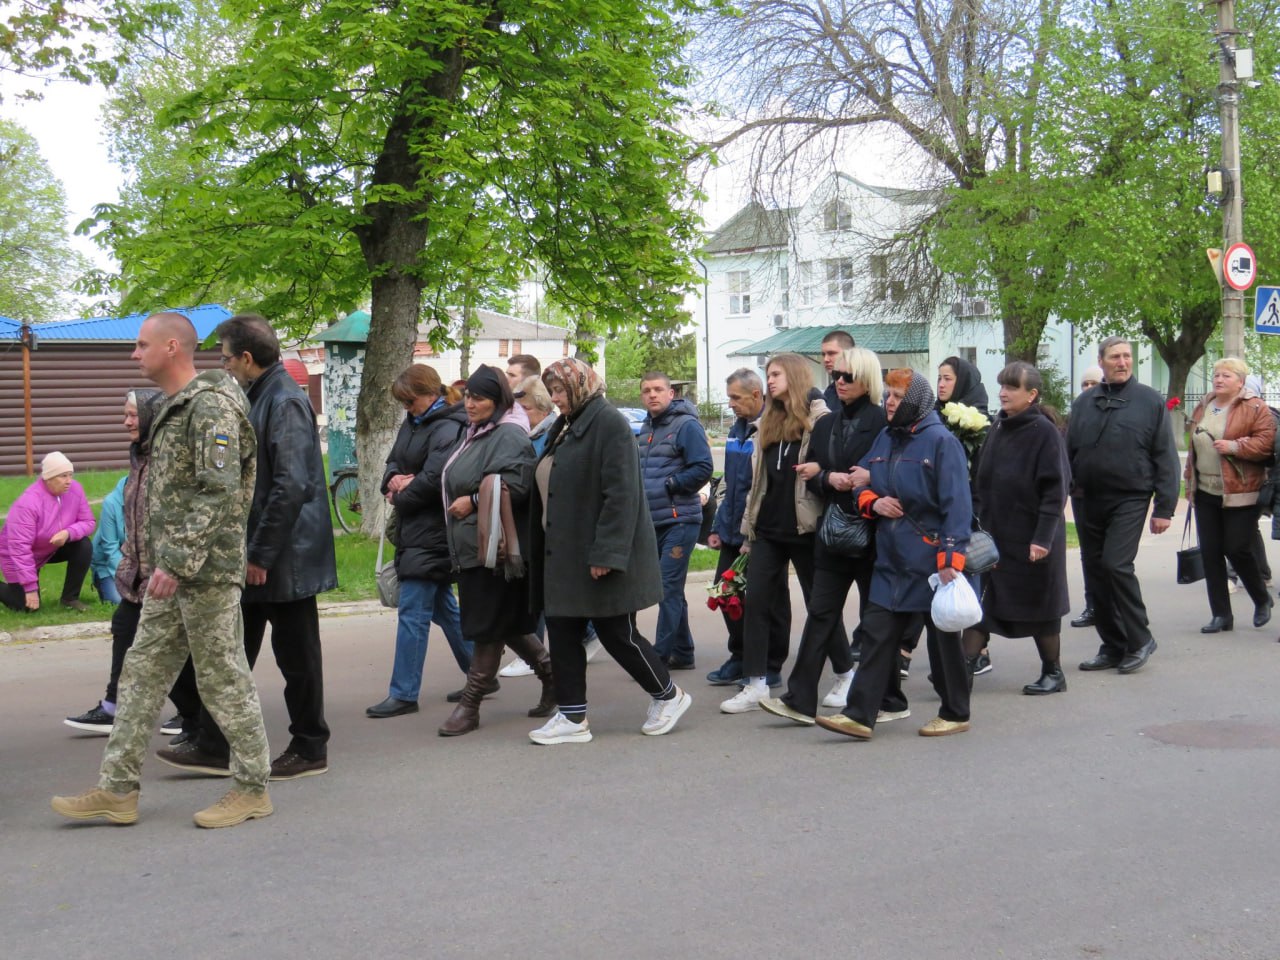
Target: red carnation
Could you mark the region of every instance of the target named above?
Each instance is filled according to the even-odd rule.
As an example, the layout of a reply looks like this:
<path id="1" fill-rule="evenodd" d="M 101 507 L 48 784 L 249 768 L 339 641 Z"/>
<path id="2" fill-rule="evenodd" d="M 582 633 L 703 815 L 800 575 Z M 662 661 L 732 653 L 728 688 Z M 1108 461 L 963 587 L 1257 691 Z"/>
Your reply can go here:
<path id="1" fill-rule="evenodd" d="M 733 620 L 741 619 L 743 615 L 743 606 L 740 598 L 736 596 L 732 596 L 724 603 L 729 617 Z"/>
<path id="2" fill-rule="evenodd" d="M 1175 396 L 1168 399 L 1166 406 L 1169 411 L 1173 411 L 1182 404 L 1181 399 Z"/>
<path id="3" fill-rule="evenodd" d="M 725 581 L 730 581 L 734 580 L 736 576 L 736 572 L 732 569 L 728 569 L 723 572 L 722 577 Z"/>
<path id="4" fill-rule="evenodd" d="M 709 597 L 707 603 L 708 608 L 713 611 L 717 610 L 719 608 L 721 601 L 719 597 Z"/>

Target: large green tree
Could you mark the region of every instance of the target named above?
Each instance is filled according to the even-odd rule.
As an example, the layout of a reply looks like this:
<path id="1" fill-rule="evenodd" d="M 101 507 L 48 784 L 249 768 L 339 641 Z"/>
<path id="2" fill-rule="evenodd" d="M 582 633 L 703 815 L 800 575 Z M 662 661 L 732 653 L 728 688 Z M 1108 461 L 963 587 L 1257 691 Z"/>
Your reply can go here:
<path id="1" fill-rule="evenodd" d="M 611 328 L 642 318 L 657 325 L 677 322 L 683 287 L 693 279 L 687 255 L 696 227 L 685 203 L 684 167 L 689 145 L 677 131 L 685 72 L 680 59 L 685 36 L 679 20 L 693 0 L 408 0 L 394 4 L 225 1 L 217 9 L 236 40 L 234 55 L 158 114 L 160 128 L 182 132 L 172 149 L 193 161 L 189 178 L 173 163 L 154 179 L 139 177 L 137 194 L 146 201 L 101 209 L 100 234 L 123 265 L 126 305 L 182 302 L 219 282 L 260 290 L 251 306 L 274 318 L 309 326 L 370 296 L 373 316 L 357 415 L 357 447 L 367 501 L 397 420 L 386 399 L 391 382 L 409 360 L 425 296 L 428 313 L 443 321 L 445 307 L 464 302 L 463 292 L 514 283 L 520 264 L 537 259 L 555 299 Z"/>
<path id="2" fill-rule="evenodd" d="M 87 260 L 70 246 L 67 227 L 67 211 L 64 190 L 40 154 L 36 140 L 23 127 L 0 119 L 0 314 L 23 320 L 42 321 L 63 318 L 72 305 L 68 295 L 80 274 L 87 268 Z"/>

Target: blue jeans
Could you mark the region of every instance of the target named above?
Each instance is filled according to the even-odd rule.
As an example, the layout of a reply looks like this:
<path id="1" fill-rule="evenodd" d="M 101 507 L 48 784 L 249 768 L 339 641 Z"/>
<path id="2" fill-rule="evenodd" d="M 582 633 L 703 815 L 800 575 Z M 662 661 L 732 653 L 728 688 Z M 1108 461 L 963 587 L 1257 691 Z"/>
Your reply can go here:
<path id="1" fill-rule="evenodd" d="M 418 700 L 427 649 L 430 625 L 433 620 L 443 631 L 459 667 L 464 674 L 469 671 L 473 649 L 472 642 L 463 638 L 457 602 L 449 582 L 418 579 L 405 579 L 400 582 L 396 643 L 389 697 L 414 703 Z"/>
<path id="2" fill-rule="evenodd" d="M 657 543 L 663 589 L 663 597 L 659 607 L 654 648 L 664 661 L 686 662 L 694 659 L 694 646 L 690 629 L 685 589 L 690 556 L 696 544 L 699 524 L 675 523 L 656 530 Z"/>
<path id="3" fill-rule="evenodd" d="M 121 601 L 121 596 L 116 586 L 114 577 L 109 576 L 95 579 L 95 587 L 100 598 L 104 602 L 118 605 Z"/>

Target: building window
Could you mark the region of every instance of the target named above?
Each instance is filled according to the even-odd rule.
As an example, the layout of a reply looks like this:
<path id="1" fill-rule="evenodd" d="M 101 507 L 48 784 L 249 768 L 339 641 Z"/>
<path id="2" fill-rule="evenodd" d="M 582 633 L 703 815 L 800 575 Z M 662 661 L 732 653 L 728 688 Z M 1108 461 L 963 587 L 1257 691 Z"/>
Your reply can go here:
<path id="1" fill-rule="evenodd" d="M 976 366 L 977 362 L 977 354 L 976 347 L 967 346 L 965 347 L 960 347 L 958 351 L 957 356 L 967 362 Z"/>
<path id="2" fill-rule="evenodd" d="M 509 356 L 509 340 L 505 339 L 499 339 L 498 344 L 498 357 L 505 357 Z"/>
<path id="3" fill-rule="evenodd" d="M 726 274 L 727 279 L 729 298 L 729 314 L 734 315 L 750 314 L 751 306 L 750 283 L 750 275 L 748 271 L 731 271 Z"/>
<path id="4" fill-rule="evenodd" d="M 565 339 L 563 342 L 562 357 L 566 358 L 569 357 L 569 340 Z"/>
<path id="5" fill-rule="evenodd" d="M 890 268 L 888 255 L 876 254 L 870 256 L 869 261 L 871 284 L 871 298 L 875 301 L 896 303 L 902 303 L 905 299 L 905 281 L 890 279 Z"/>
<path id="6" fill-rule="evenodd" d="M 827 286 L 827 301 L 845 304 L 853 302 L 854 281 L 853 272 L 853 260 L 848 258 L 824 260 Z"/>
<path id="7" fill-rule="evenodd" d="M 812 305 L 814 298 L 814 272 L 812 260 L 799 263 L 800 302 L 803 307 Z"/>
<path id="8" fill-rule="evenodd" d="M 511 342 L 511 355 L 517 355 L 523 353 L 522 340 L 516 339 Z"/>
<path id="9" fill-rule="evenodd" d="M 841 232 L 850 230 L 852 226 L 852 214 L 849 205 L 839 200 L 832 200 L 824 207 L 823 216 L 824 230 L 828 232 Z"/>
<path id="10" fill-rule="evenodd" d="M 780 302 L 781 308 L 784 312 L 790 310 L 789 270 L 789 268 L 784 266 L 780 270 L 779 282 L 781 291 Z"/>

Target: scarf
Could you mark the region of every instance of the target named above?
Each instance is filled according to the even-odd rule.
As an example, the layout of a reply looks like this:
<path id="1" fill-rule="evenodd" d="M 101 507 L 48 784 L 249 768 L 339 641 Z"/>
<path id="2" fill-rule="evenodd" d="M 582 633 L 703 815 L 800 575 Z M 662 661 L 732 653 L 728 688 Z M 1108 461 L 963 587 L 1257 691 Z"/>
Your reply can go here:
<path id="1" fill-rule="evenodd" d="M 549 364 L 542 374 L 543 381 L 549 391 L 553 382 L 558 382 L 562 384 L 569 400 L 570 411 L 565 418 L 570 421 L 578 414 L 588 401 L 604 394 L 605 383 L 589 364 L 576 358 L 566 358 Z"/>
<path id="2" fill-rule="evenodd" d="M 927 379 L 918 372 L 913 371 L 905 394 L 889 423 L 890 428 L 897 430 L 908 430 L 934 409 L 935 396 Z"/>

